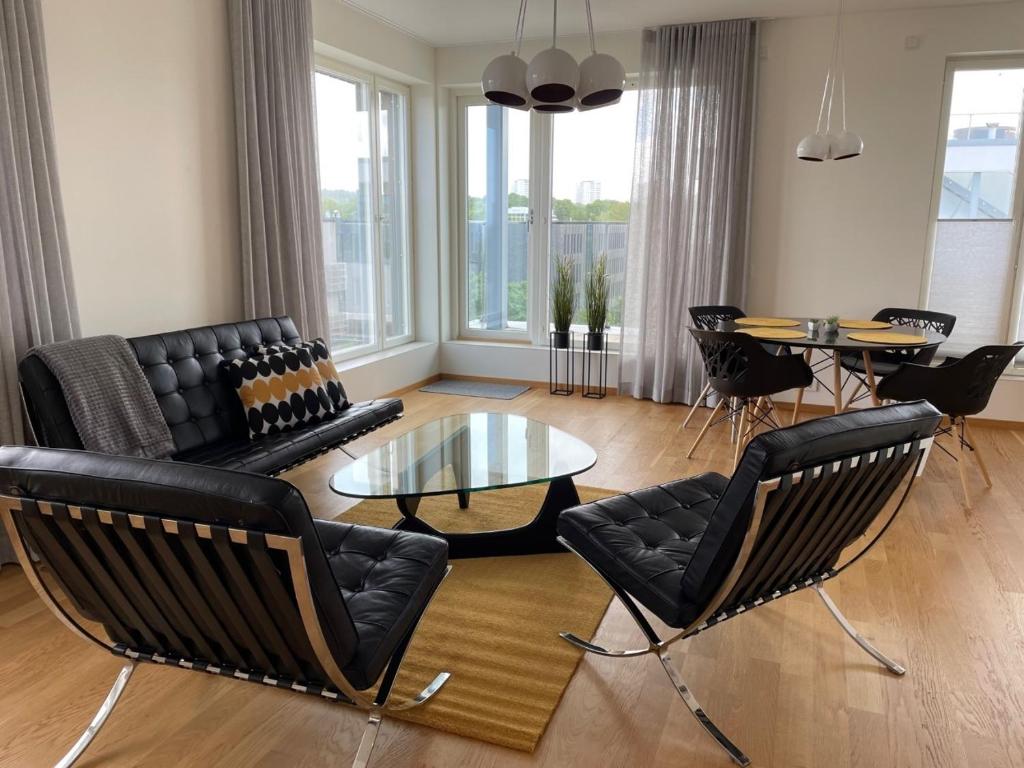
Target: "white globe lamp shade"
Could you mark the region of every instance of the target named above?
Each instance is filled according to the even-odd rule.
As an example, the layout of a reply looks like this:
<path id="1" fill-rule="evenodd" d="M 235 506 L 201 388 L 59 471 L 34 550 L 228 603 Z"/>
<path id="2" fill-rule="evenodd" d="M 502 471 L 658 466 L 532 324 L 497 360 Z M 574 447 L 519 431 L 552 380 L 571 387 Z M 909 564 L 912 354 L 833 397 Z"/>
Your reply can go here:
<path id="1" fill-rule="evenodd" d="M 491 102 L 505 106 L 514 107 L 520 107 L 528 103 L 529 97 L 526 86 L 527 63 L 514 54 L 505 54 L 494 59 L 487 65 L 482 78 L 482 88 L 484 96 Z"/>
<path id="2" fill-rule="evenodd" d="M 580 104 L 585 107 L 595 107 L 613 103 L 619 99 L 623 93 L 625 81 L 625 71 L 623 65 L 615 58 L 609 54 L 595 53 L 580 62 L 578 92 Z"/>
<path id="3" fill-rule="evenodd" d="M 576 108 L 578 112 L 585 112 L 603 107 L 615 105 L 621 101 L 621 96 L 611 101 L 610 101 L 599 104 L 595 104 L 589 106 L 579 103 Z"/>
<path id="4" fill-rule="evenodd" d="M 578 99 L 573 97 L 565 101 L 556 103 L 543 103 L 533 102 L 533 110 L 537 112 L 558 114 L 571 112 L 575 110 L 579 107 Z"/>
<path id="5" fill-rule="evenodd" d="M 802 160 L 817 162 L 823 161 L 829 157 L 829 137 L 821 133 L 813 133 L 803 138 L 800 142 L 797 148 L 797 157 Z"/>
<path id="6" fill-rule="evenodd" d="M 526 80 L 529 92 L 535 101 L 543 103 L 554 104 L 572 99 L 576 94 L 579 76 L 579 69 L 576 61 L 569 53 L 561 49 L 553 47 L 540 52 L 531 61 L 527 69 Z"/>
<path id="7" fill-rule="evenodd" d="M 858 156 L 863 153 L 863 141 L 859 135 L 851 131 L 844 130 L 830 139 L 830 154 L 833 159 L 838 160 L 850 158 Z"/>

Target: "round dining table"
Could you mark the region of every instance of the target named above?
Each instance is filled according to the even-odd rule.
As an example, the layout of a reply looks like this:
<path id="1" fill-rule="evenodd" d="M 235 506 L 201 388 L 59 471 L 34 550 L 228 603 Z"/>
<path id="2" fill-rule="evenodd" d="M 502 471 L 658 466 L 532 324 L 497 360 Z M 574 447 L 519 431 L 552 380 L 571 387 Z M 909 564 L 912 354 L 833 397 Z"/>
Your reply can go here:
<path id="1" fill-rule="evenodd" d="M 834 396 L 834 411 L 839 414 L 854 402 L 860 390 L 861 381 L 844 406 L 842 394 L 843 387 L 841 357 L 851 355 L 862 355 L 865 372 L 866 387 L 874 405 L 880 404 L 876 391 L 876 382 L 871 353 L 876 351 L 919 350 L 937 347 L 948 339 L 945 335 L 930 330 L 907 326 L 890 326 L 871 329 L 840 326 L 836 332 L 828 333 L 820 326 L 813 335 L 809 330 L 809 322 L 817 318 L 794 317 L 781 315 L 767 319 L 777 322 L 783 320 L 790 321 L 786 326 L 761 326 L 756 323 L 757 318 L 742 318 L 720 322 L 715 330 L 731 332 L 750 331 L 755 328 L 760 329 L 756 337 L 763 342 L 803 349 L 804 360 L 811 366 L 816 381 Z M 912 344 L 888 344 L 850 338 L 850 334 L 885 334 L 886 332 L 921 336 L 923 341 Z M 797 422 L 803 397 L 804 389 L 799 389 L 796 394 L 792 422 Z M 831 387 L 817 374 L 829 367 L 834 368 Z M 811 363 L 813 353 L 817 350 L 824 355 L 815 364 Z M 766 335 L 769 330 L 787 332 L 776 338 Z M 799 337 L 791 337 L 791 333 L 797 331 L 803 334 Z M 862 320 L 851 320 L 857 323 L 873 322 Z"/>

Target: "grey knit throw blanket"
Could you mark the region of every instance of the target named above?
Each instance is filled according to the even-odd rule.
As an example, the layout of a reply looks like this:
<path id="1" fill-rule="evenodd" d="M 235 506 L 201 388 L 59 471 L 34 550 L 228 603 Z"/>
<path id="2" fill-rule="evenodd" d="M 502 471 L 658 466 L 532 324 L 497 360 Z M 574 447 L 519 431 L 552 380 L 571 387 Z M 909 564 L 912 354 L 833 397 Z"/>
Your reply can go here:
<path id="1" fill-rule="evenodd" d="M 72 420 L 86 450 L 118 455 L 151 458 L 166 458 L 175 451 L 175 445 L 154 393 L 126 340 L 120 336 L 104 335 L 43 345 L 30 350 L 44 362 L 60 383 Z"/>

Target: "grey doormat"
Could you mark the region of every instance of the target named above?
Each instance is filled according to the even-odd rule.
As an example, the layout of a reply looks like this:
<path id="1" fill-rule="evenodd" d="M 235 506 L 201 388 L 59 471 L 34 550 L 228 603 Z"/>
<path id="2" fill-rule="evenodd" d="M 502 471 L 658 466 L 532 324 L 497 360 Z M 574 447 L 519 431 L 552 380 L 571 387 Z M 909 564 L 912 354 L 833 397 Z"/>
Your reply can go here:
<path id="1" fill-rule="evenodd" d="M 511 400 L 528 391 L 529 387 L 525 386 L 449 379 L 443 379 L 420 388 L 421 392 L 441 394 L 467 396 L 505 400 Z"/>

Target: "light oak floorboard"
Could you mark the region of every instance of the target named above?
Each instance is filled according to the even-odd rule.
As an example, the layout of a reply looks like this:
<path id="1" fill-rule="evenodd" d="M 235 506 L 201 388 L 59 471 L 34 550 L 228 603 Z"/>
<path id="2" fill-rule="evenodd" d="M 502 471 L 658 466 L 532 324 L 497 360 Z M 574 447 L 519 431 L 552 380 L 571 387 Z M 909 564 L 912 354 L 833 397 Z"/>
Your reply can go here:
<path id="1" fill-rule="evenodd" d="M 902 680 L 887 675 L 850 641 L 810 591 L 785 598 L 678 645 L 672 657 L 710 716 L 760 766 L 795 768 L 879 766 L 961 768 L 1024 765 L 1024 497 L 1024 431 L 976 427 L 974 436 L 983 446 L 994 486 L 988 490 L 973 460 L 967 464 L 973 509 L 962 507 L 958 469 L 945 453 L 934 451 L 924 477 L 880 546 L 828 588 L 836 602 L 860 630 L 909 669 Z M 307 697 L 200 674 L 144 665 L 137 670 L 118 708 L 80 766 L 348 766 L 364 725 L 363 714 Z M 714 742 L 699 728 L 653 658 L 618 660 L 587 656 L 581 663 L 537 750 L 530 755 L 387 719 L 377 743 L 373 766 L 568 766 L 721 767 L 732 764 Z M 17 565 L 0 570 L 0 766 L 50 766 L 82 732 L 116 675 L 121 662 L 70 635 L 38 601 Z M 711 430 L 690 461 L 684 456 L 709 411 L 700 408 L 689 428 L 681 428 L 688 408 L 614 397 L 598 401 L 552 396 L 536 388 L 511 402 L 407 392 L 405 418 L 347 447 L 358 456 L 421 423 L 446 414 L 483 410 L 518 412 L 562 428 L 595 446 L 600 460 L 578 483 L 627 490 L 711 470 L 729 473 L 733 450 L 725 425 Z M 329 474 L 351 460 L 336 450 L 287 474 L 319 517 L 334 518 L 353 504 L 328 491 Z M 636 647 L 641 637 L 615 601 L 597 633 L 603 645 Z"/>

